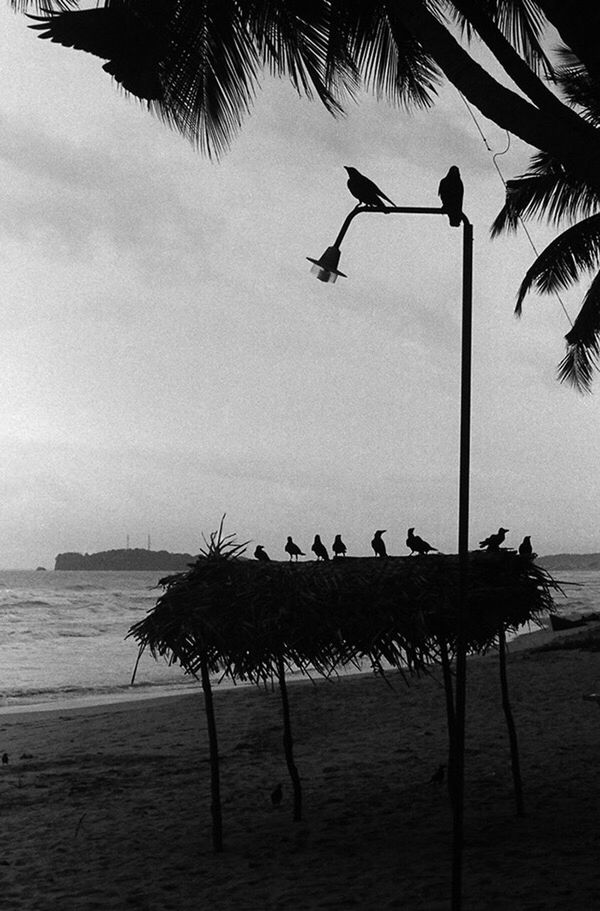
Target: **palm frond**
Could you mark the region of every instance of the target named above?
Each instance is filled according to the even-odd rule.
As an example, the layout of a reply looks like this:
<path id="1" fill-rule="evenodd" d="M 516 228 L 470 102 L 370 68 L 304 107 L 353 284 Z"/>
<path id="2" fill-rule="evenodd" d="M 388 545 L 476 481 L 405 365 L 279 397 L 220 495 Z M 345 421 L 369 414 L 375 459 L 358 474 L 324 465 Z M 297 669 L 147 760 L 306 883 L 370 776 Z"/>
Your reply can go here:
<path id="1" fill-rule="evenodd" d="M 570 175 L 563 165 L 547 153 L 539 153 L 532 157 L 528 171 L 523 175 L 507 182 L 505 204 L 491 226 L 490 232 L 492 237 L 496 237 L 502 233 L 516 230 L 521 220 L 544 217 L 549 223 L 557 225 L 565 220 L 574 221 L 579 218 L 590 215 L 600 208 L 600 195 L 585 182 Z"/>
<path id="2" fill-rule="evenodd" d="M 521 314 L 523 299 L 534 288 L 540 293 L 551 293 L 563 290 L 578 280 L 581 272 L 596 268 L 600 260 L 600 215 L 592 215 L 569 228 L 552 241 L 536 259 L 526 274 L 519 289 L 515 311 L 517 315 Z"/>
<path id="3" fill-rule="evenodd" d="M 567 353 L 559 365 L 557 372 L 559 380 L 573 385 L 578 391 L 587 393 L 591 391 L 592 379 L 600 364 L 600 272 L 593 279 L 583 300 L 581 308 L 571 329 L 565 337 L 567 344 Z"/>
<path id="4" fill-rule="evenodd" d="M 557 51 L 561 63 L 556 69 L 557 82 L 562 93 L 569 104 L 577 109 L 581 117 L 594 126 L 600 126 L 600 85 L 597 78 L 593 77 L 568 47 L 562 46 Z"/>
<path id="5" fill-rule="evenodd" d="M 544 49 L 543 37 L 548 23 L 538 3 L 533 0 L 469 0 L 465 2 L 458 0 L 449 3 L 444 0 L 436 0 L 436 7 L 445 9 L 450 5 L 452 9 L 452 16 L 468 40 L 472 40 L 475 30 L 469 16 L 469 12 L 472 2 L 483 8 L 486 13 L 513 47 L 525 60 L 533 72 L 548 79 L 554 79 L 554 69 Z"/>
<path id="6" fill-rule="evenodd" d="M 432 104 L 441 77 L 439 71 L 431 58 L 403 25 L 395 10 L 394 3 L 384 0 L 368 4 L 355 0 L 332 0 L 332 24 L 335 28 L 335 40 L 337 45 L 345 47 L 348 57 L 353 60 L 365 86 L 379 98 L 384 98 L 409 109 L 413 107 L 426 107 Z"/>

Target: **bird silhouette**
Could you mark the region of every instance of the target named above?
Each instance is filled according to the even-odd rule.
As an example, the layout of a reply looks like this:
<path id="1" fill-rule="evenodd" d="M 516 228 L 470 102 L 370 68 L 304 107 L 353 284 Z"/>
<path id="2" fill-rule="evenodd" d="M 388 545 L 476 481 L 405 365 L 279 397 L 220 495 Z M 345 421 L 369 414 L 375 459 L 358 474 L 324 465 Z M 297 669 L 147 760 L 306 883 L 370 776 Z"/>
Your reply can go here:
<path id="1" fill-rule="evenodd" d="M 386 209 L 383 200 L 386 200 L 392 206 L 396 205 L 376 185 L 373 181 L 361 174 L 357 169 L 348 166 L 344 166 L 348 173 L 349 177 L 347 184 L 348 188 L 353 196 L 359 200 L 365 206 Z"/>
<path id="2" fill-rule="evenodd" d="M 290 556 L 290 562 L 295 556 L 296 562 L 298 559 L 299 554 L 303 556 L 305 555 L 297 545 L 292 540 L 291 536 L 287 536 L 287 542 L 284 549 Z"/>
<path id="3" fill-rule="evenodd" d="M 9 758 L 7 753 L 5 751 L 2 755 L 1 760 L 2 764 L 8 764 L 9 762 Z"/>
<path id="4" fill-rule="evenodd" d="M 530 536 L 525 536 L 518 549 L 518 552 L 521 556 L 526 557 L 533 558 L 538 555 L 533 553 L 533 550 Z"/>
<path id="5" fill-rule="evenodd" d="M 168 41 L 165 37 L 168 20 L 168 5 L 162 0 L 155 0 L 147 5 L 126 3 L 121 0 L 111 0 L 106 6 L 81 10 L 65 10 L 40 17 L 28 16 L 37 23 L 29 27 L 40 32 L 39 37 L 64 46 L 87 52 L 108 61 L 101 67 L 127 91 L 141 99 L 149 101 L 163 98 L 164 93 L 161 76 L 163 59 L 168 48 Z"/>
<path id="6" fill-rule="evenodd" d="M 371 544 L 376 556 L 383 557 L 387 556 L 386 546 L 381 536 L 387 530 L 377 530 L 374 535 Z"/>
<path id="7" fill-rule="evenodd" d="M 506 533 L 510 530 L 500 527 L 497 533 L 491 535 L 479 543 L 479 548 L 487 548 L 487 552 L 494 552 L 499 550 L 501 544 L 504 542 Z"/>
<path id="8" fill-rule="evenodd" d="M 463 204 L 464 188 L 458 167 L 452 166 L 445 177 L 440 182 L 438 190 L 438 194 L 442 202 L 442 211 L 448 215 L 450 225 L 456 227 L 460 227 L 463 217 L 462 208 Z"/>
<path id="9" fill-rule="evenodd" d="M 406 542 L 407 547 L 409 547 L 411 551 L 411 556 L 414 552 L 421 554 L 426 554 L 430 551 L 437 551 L 437 548 L 431 546 L 430 544 L 420 537 L 414 534 L 414 527 L 410 527 L 408 531 Z"/>
<path id="10" fill-rule="evenodd" d="M 446 766 L 442 763 L 438 768 L 436 772 L 430 777 L 430 782 L 436 784 L 441 784 L 444 779 L 444 775 Z"/>
<path id="11" fill-rule="evenodd" d="M 264 549 L 263 545 L 257 545 L 257 546 L 254 552 L 254 557 L 258 560 L 264 562 L 270 562 L 270 558 Z"/>
<path id="12" fill-rule="evenodd" d="M 317 561 L 321 560 L 325 561 L 329 561 L 329 556 L 328 552 L 326 548 L 323 544 L 318 534 L 316 534 L 311 549 L 315 554 L 317 558 Z"/>
<path id="13" fill-rule="evenodd" d="M 282 785 L 278 784 L 271 794 L 271 801 L 273 806 L 277 806 L 281 803 L 283 794 L 282 791 Z"/>
<path id="14" fill-rule="evenodd" d="M 332 549 L 336 557 L 341 556 L 345 556 L 347 550 L 346 546 L 342 540 L 340 534 L 337 534 L 332 545 Z"/>

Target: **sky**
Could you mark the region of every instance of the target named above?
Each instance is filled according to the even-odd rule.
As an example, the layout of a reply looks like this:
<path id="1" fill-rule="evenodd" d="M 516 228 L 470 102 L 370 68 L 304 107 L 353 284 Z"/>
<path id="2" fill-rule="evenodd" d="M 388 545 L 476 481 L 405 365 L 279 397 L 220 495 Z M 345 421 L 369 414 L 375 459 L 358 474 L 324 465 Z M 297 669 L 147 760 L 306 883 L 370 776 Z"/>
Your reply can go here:
<path id="1" fill-rule="evenodd" d="M 57 552 L 93 552 L 126 546 L 147 547 L 196 553 L 226 513 L 224 530 L 282 560 L 287 534 L 308 554 L 315 532 L 329 545 L 339 532 L 353 555 L 369 554 L 373 530 L 385 527 L 389 554 L 404 554 L 408 526 L 444 552 L 457 551 L 457 528 L 462 235 L 442 217 L 369 215 L 355 220 L 343 244 L 340 268 L 349 277 L 330 285 L 314 280 L 306 256 L 319 258 L 356 202 L 347 191 L 345 165 L 352 165 L 375 181 L 397 205 L 438 206 L 438 180 L 458 164 L 465 186 L 464 209 L 475 228 L 470 546 L 501 526 L 511 529 L 505 544 L 515 546 L 529 533 L 537 553 L 600 550 L 599 394 L 583 397 L 555 379 L 569 324 L 556 298 L 528 297 L 520 322 L 513 315 L 516 290 L 534 255 L 523 233 L 491 242 L 488 227 L 503 204 L 504 188 L 473 121 L 455 90 L 445 87 L 434 109 L 412 113 L 366 96 L 335 120 L 315 101 L 302 100 L 286 82 L 266 78 L 249 119 L 221 162 L 210 161 L 114 85 L 97 58 L 45 42 L 5 5 L 0 7 L 0 53 L 3 91 L 0 96 L 0 283 L 2 307 L 0 568 L 53 567 Z M 506 179 L 523 172 L 531 150 L 513 138 L 508 152 L 497 160 Z M 492 151 L 507 147 L 504 131 L 477 115 Z M 554 236 L 544 226 L 530 226 L 540 250 Z M 586 283 L 563 298 L 573 318 Z"/>

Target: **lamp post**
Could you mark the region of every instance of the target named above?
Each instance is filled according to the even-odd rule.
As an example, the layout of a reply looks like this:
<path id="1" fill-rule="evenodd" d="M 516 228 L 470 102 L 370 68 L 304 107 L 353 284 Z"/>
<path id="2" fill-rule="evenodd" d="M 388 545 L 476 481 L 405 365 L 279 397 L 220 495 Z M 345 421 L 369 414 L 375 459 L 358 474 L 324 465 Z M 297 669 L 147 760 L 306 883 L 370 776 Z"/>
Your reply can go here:
<path id="1" fill-rule="evenodd" d="M 462 904 L 462 870 L 464 815 L 464 759 L 466 692 L 466 653 L 465 606 L 468 588 L 469 485 L 470 471 L 471 377 L 472 343 L 473 238 L 473 226 L 463 213 L 462 279 L 461 385 L 460 410 L 458 537 L 459 572 L 455 681 L 453 755 L 453 841 L 452 864 L 452 911 L 460 911 Z M 348 277 L 338 268 L 341 252 L 341 244 L 352 221 L 358 214 L 446 215 L 442 208 L 424 207 L 395 207 L 375 208 L 358 205 L 347 216 L 332 246 L 328 247 L 319 260 L 307 257 L 313 264 L 311 271 L 320 281 L 334 283 L 338 277 Z"/>

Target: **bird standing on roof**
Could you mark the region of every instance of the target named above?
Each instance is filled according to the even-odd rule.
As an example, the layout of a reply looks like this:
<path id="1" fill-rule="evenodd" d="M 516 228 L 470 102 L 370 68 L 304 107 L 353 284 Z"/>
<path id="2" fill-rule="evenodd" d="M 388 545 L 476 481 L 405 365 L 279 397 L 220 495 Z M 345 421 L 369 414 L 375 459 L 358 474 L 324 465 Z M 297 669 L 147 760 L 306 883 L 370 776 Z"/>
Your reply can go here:
<path id="1" fill-rule="evenodd" d="M 490 536 L 479 543 L 479 548 L 487 548 L 487 552 L 494 552 L 500 550 L 500 545 L 504 542 L 506 533 L 510 530 L 500 527 L 497 533 Z"/>
<path id="2" fill-rule="evenodd" d="M 329 556 L 328 552 L 326 548 L 323 544 L 318 534 L 316 534 L 311 549 L 315 554 L 317 558 L 317 561 L 321 560 L 325 561 L 329 561 Z"/>
<path id="3" fill-rule="evenodd" d="M 414 527 L 410 527 L 408 531 L 406 542 L 407 547 L 409 547 L 412 556 L 413 553 L 426 554 L 430 551 L 437 551 L 437 548 L 432 547 L 431 545 L 419 536 L 414 535 Z"/>
<path id="4" fill-rule="evenodd" d="M 254 552 L 254 556 L 257 560 L 265 562 L 270 562 L 270 558 L 264 549 L 263 545 L 258 545 Z"/>
<path id="5" fill-rule="evenodd" d="M 450 225 L 456 227 L 460 227 L 463 217 L 462 208 L 463 204 L 464 188 L 458 167 L 452 166 L 445 177 L 440 182 L 438 190 L 438 194 L 442 202 L 442 211 L 448 215 Z"/>
<path id="6" fill-rule="evenodd" d="M 376 556 L 383 557 L 387 556 L 386 546 L 381 536 L 387 530 L 377 530 L 374 535 L 371 544 Z"/>
<path id="7" fill-rule="evenodd" d="M 346 546 L 342 540 L 340 534 L 337 534 L 332 545 L 332 549 L 336 557 L 341 556 L 345 556 L 347 550 Z"/>
<path id="8" fill-rule="evenodd" d="M 519 555 L 525 557 L 532 558 L 536 556 L 533 552 L 533 549 L 531 543 L 531 536 L 525 536 L 523 540 L 519 546 L 518 551 Z"/>
<path id="9" fill-rule="evenodd" d="M 395 205 L 377 186 L 374 182 L 360 173 L 357 169 L 348 166 L 344 166 L 348 173 L 349 177 L 347 184 L 348 188 L 353 196 L 359 200 L 359 202 L 368 207 L 381 208 L 386 209 L 383 200 L 386 200 L 391 206 Z"/>
<path id="10" fill-rule="evenodd" d="M 298 559 L 299 554 L 303 556 L 305 555 L 297 545 L 293 541 L 291 536 L 287 536 L 287 542 L 284 549 L 290 556 L 291 561 L 295 556 L 296 562 Z"/>

